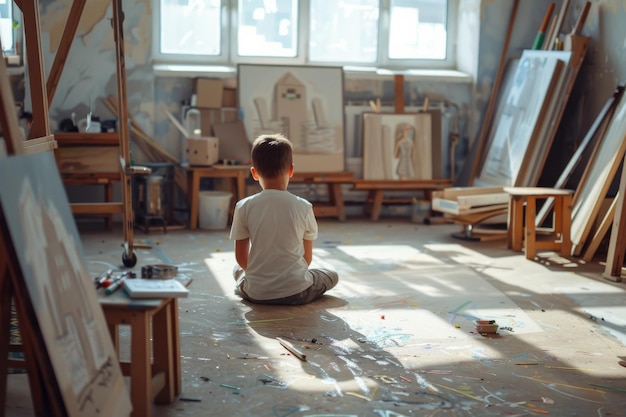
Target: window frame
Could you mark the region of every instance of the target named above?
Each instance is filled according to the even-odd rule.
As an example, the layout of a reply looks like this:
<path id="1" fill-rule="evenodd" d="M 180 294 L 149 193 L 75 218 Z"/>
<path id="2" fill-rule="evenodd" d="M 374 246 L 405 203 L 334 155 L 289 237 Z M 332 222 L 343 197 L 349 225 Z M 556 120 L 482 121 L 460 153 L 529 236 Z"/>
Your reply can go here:
<path id="1" fill-rule="evenodd" d="M 10 42 L 6 42 L 6 40 L 2 40 L 2 48 L 7 48 L 0 51 L 0 53 L 3 57 L 5 54 L 9 55 L 18 54 L 20 51 L 15 49 L 16 42 L 21 45 L 21 40 L 18 33 L 18 29 L 22 28 L 21 10 L 18 6 L 13 0 L 7 0 L 7 3 L 11 9 L 11 23 L 12 27 L 10 32 L 12 38 Z M 13 27 L 13 22 L 18 22 L 18 28 Z"/>
<path id="2" fill-rule="evenodd" d="M 238 28 L 238 0 L 222 0 L 221 9 L 221 54 L 213 56 L 177 54 L 164 54 L 160 52 L 160 41 L 161 37 L 160 22 L 160 0 L 153 0 L 153 64 L 186 65 L 211 65 L 233 67 L 243 63 L 256 64 L 338 66 L 357 68 L 382 68 L 392 70 L 437 69 L 448 70 L 456 68 L 456 60 L 457 12 L 458 0 L 447 0 L 446 43 L 446 58 L 442 60 L 424 59 L 388 59 L 388 47 L 391 0 L 380 0 L 379 4 L 380 10 L 377 62 L 369 63 L 336 62 L 330 61 L 315 61 L 309 59 L 308 41 L 310 24 L 309 17 L 310 0 L 298 0 L 298 32 L 297 53 L 295 57 L 277 57 L 237 56 Z"/>

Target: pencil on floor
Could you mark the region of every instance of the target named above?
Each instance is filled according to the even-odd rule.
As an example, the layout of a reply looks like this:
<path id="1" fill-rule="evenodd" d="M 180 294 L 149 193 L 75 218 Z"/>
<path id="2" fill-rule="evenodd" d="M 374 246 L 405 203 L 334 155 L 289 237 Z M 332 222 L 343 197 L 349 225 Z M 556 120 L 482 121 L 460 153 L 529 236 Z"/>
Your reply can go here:
<path id="1" fill-rule="evenodd" d="M 286 340 L 279 337 L 275 338 L 282 346 L 299 359 L 305 361 L 306 361 L 306 355 L 303 353 L 298 349 L 291 343 Z"/>

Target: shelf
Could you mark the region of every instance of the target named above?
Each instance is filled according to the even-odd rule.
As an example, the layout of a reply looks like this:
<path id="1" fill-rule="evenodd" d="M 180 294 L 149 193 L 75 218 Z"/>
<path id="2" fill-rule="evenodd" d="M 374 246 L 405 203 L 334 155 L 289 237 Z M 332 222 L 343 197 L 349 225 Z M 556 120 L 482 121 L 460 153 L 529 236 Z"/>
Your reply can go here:
<path id="1" fill-rule="evenodd" d="M 118 132 L 111 133 L 55 133 L 54 137 L 59 147 L 80 146 L 119 146 L 120 141 Z"/>

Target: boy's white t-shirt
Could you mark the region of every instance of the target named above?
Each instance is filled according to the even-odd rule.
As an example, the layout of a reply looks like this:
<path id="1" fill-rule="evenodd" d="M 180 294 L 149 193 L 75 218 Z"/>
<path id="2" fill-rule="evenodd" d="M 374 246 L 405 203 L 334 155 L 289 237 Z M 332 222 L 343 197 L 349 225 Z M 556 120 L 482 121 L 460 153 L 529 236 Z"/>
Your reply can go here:
<path id="1" fill-rule="evenodd" d="M 265 300 L 287 297 L 303 291 L 312 285 L 312 276 L 308 269 L 308 265 L 304 258 L 303 239 L 312 240 L 317 239 L 318 229 L 311 203 L 287 191 L 268 189 L 240 200 L 236 205 L 230 235 L 231 240 L 249 239 L 251 244 L 243 288 L 247 295 L 254 299 Z"/>

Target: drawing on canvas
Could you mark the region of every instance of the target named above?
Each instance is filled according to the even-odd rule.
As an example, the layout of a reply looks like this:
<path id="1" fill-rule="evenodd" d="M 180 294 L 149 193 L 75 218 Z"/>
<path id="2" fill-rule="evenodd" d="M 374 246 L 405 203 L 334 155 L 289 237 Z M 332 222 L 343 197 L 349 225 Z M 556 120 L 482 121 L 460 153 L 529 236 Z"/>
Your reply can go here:
<path id="1" fill-rule="evenodd" d="M 239 105 L 247 135 L 250 141 L 263 134 L 281 133 L 290 139 L 294 147 L 294 163 L 296 171 L 302 172 L 323 171 L 343 171 L 344 164 L 343 70 L 339 67 L 309 67 L 241 64 L 238 67 L 238 83 Z"/>
<path id="2" fill-rule="evenodd" d="M 363 149 L 364 155 L 363 170 L 363 178 L 375 180 L 421 180 L 432 179 L 432 140 L 431 113 L 399 114 L 363 113 Z"/>
<path id="3" fill-rule="evenodd" d="M 92 281 L 82 262 L 80 242 L 53 156 L 47 153 L 7 158 L 0 165 L 0 219 L 6 223 L 10 236 L 6 243 L 14 249 L 19 264 L 20 278 L 24 280 L 59 388 L 69 416 L 114 415 L 129 415 L 130 402 L 118 361 Z"/>

